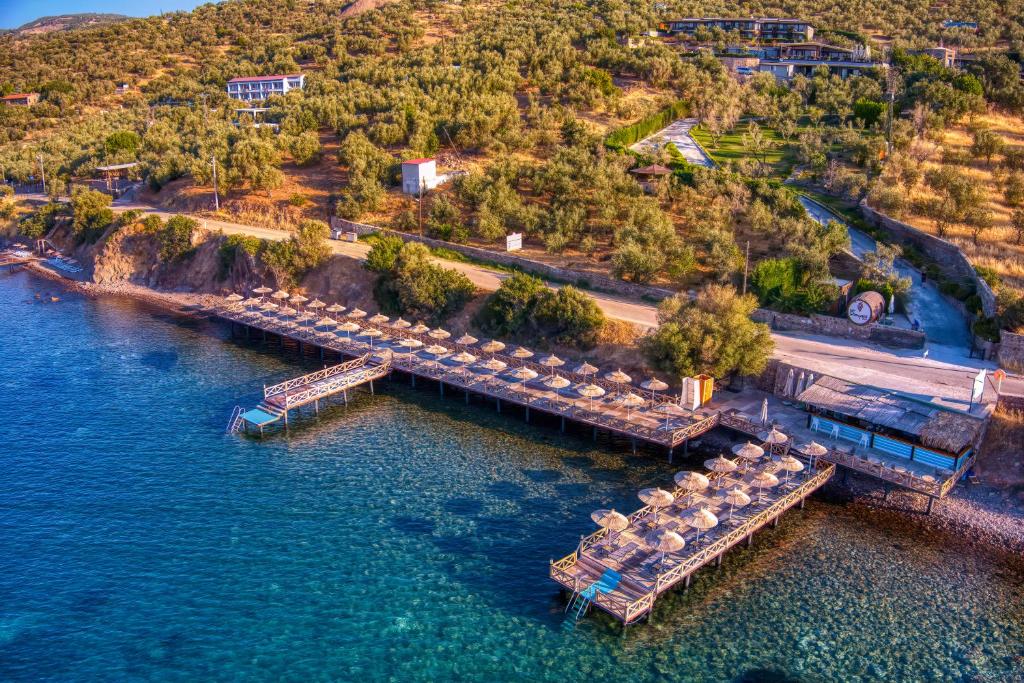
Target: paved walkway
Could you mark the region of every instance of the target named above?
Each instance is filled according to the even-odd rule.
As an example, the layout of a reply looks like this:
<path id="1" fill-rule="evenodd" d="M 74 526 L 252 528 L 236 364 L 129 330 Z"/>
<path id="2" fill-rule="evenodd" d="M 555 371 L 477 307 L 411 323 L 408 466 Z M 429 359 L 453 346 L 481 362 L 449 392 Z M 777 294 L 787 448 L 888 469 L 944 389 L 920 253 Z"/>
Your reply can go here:
<path id="1" fill-rule="evenodd" d="M 638 152 L 655 151 L 664 147 L 669 143 L 673 143 L 678 150 L 689 163 L 713 168 L 714 163 L 690 135 L 690 130 L 699 123 L 694 117 L 675 121 L 665 128 L 632 145 L 631 149 Z"/>
<path id="2" fill-rule="evenodd" d="M 908 318 L 919 320 L 930 343 L 965 349 L 970 349 L 971 340 L 966 321 L 960 311 L 943 296 L 934 282 L 923 282 L 921 272 L 902 258 L 895 261 L 895 269 L 900 276 L 909 277 L 913 283 L 908 307 Z M 836 220 L 846 226 L 851 242 L 851 251 L 856 258 L 863 260 L 864 254 L 877 248 L 875 240 L 869 235 L 854 228 L 840 216 L 801 194 L 799 198 L 811 217 L 820 223 Z"/>

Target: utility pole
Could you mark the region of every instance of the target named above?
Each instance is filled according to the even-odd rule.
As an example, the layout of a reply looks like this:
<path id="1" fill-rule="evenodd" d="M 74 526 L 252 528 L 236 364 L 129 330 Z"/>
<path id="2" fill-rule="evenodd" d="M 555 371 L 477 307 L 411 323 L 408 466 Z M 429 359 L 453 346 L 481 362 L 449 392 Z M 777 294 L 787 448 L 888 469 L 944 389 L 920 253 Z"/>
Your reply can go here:
<path id="1" fill-rule="evenodd" d="M 746 249 L 744 270 L 742 292 L 744 296 L 747 292 L 747 284 L 749 268 L 750 245 L 750 241 L 747 239 L 746 245 Z"/>
<path id="2" fill-rule="evenodd" d="M 419 234 L 422 238 L 423 234 L 423 197 L 426 183 L 424 179 L 420 180 L 418 203 L 418 212 Z"/>
<path id="3" fill-rule="evenodd" d="M 42 187 L 42 193 L 46 195 L 46 189 L 45 168 L 43 162 L 42 156 L 40 153 L 37 158 L 39 165 L 41 175 Z"/>
<path id="4" fill-rule="evenodd" d="M 217 168 L 217 164 L 215 154 L 211 152 L 211 156 L 213 179 L 213 184 L 215 204 L 215 211 L 219 211 L 219 198 L 218 191 Z"/>

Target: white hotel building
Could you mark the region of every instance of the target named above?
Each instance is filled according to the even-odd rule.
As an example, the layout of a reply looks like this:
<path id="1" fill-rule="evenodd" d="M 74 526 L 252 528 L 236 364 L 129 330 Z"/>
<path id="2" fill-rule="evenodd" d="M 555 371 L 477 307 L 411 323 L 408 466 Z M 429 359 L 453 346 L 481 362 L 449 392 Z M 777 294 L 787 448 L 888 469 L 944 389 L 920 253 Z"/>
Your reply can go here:
<path id="1" fill-rule="evenodd" d="M 294 89 L 304 89 L 305 74 L 289 74 L 287 75 L 277 75 L 233 78 L 227 82 L 227 93 L 233 99 L 245 101 L 262 101 L 273 95 L 282 95 Z"/>

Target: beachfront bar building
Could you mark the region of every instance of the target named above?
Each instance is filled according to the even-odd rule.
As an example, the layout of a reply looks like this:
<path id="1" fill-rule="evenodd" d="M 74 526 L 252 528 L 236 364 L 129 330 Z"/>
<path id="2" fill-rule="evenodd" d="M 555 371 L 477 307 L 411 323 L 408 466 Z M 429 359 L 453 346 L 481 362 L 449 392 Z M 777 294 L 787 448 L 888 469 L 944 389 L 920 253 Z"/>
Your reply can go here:
<path id="1" fill-rule="evenodd" d="M 855 384 L 833 377 L 820 377 L 797 395 L 796 400 L 804 404 L 808 412 L 807 425 L 811 430 L 848 445 L 847 449 L 861 459 L 869 460 L 874 456 L 900 459 L 952 472 L 957 471 L 971 459 L 975 442 L 980 434 L 982 421 L 969 415 L 940 408 L 879 388 Z"/>
<path id="2" fill-rule="evenodd" d="M 276 75 L 234 78 L 228 81 L 226 90 L 229 96 L 234 99 L 245 101 L 262 101 L 273 95 L 283 95 L 292 90 L 304 88 L 305 74 L 288 74 L 286 75 Z"/>

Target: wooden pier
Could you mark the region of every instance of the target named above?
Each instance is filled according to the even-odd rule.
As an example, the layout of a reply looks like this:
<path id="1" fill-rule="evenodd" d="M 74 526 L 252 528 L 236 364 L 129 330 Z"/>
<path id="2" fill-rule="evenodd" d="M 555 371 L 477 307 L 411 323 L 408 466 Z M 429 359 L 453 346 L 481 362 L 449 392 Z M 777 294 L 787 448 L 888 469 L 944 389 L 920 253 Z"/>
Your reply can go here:
<path id="1" fill-rule="evenodd" d="M 724 552 L 745 541 L 750 544 L 755 533 L 770 524 L 777 525 L 780 516 L 795 505 L 802 507 L 806 498 L 826 483 L 834 475 L 835 465 L 820 461 L 800 474 L 770 490 L 758 488 L 753 478 L 755 471 L 766 471 L 784 478 L 775 462 L 741 474 L 708 474 L 711 484 L 704 492 L 690 494 L 682 488 L 675 488 L 673 505 L 658 509 L 646 505 L 628 516 L 629 528 L 617 533 L 602 529 L 582 539 L 574 552 L 550 564 L 550 577 L 574 595 L 570 605 L 580 617 L 592 604 L 628 625 L 649 615 L 658 597 L 681 584 L 688 586 L 693 573 L 711 563 L 720 564 Z M 646 536 L 656 529 L 666 529 L 681 534 L 687 543 L 680 551 L 663 554 L 650 548 Z M 704 507 L 718 518 L 718 526 L 701 533 L 687 526 L 685 518 Z M 738 487 L 751 497 L 751 504 L 733 509 L 725 499 L 725 491 Z"/>
<path id="2" fill-rule="evenodd" d="M 228 430 L 229 434 L 251 426 L 259 429 L 261 433 L 266 425 L 282 420 L 287 425 L 289 411 L 313 404 L 318 414 L 320 401 L 341 393 L 347 403 L 348 391 L 367 383 L 373 392 L 373 381 L 385 377 L 391 370 L 390 354 L 377 355 L 366 353 L 358 358 L 270 386 L 264 386 L 264 399 L 258 406 L 246 412 L 237 406 L 229 421 Z"/>
<path id="3" fill-rule="evenodd" d="M 671 397 L 652 396 L 644 408 L 629 409 L 616 404 L 615 397 L 630 388 L 603 380 L 563 371 L 555 373 L 571 381 L 566 389 L 551 389 L 543 383 L 553 372 L 549 367 L 499 354 L 481 354 L 481 359 L 502 358 L 510 370 L 526 366 L 539 375 L 529 382 L 513 379 L 504 372 L 490 371 L 475 363 L 461 364 L 452 358 L 465 348 L 454 343 L 387 326 L 366 325 L 358 335 L 316 328 L 238 307 L 225 306 L 209 310 L 211 314 L 241 326 L 247 336 L 296 344 L 298 352 L 332 352 L 340 356 L 359 357 L 369 354 L 378 364 L 386 356 L 390 369 L 408 373 L 414 384 L 417 378 L 436 381 L 442 394 L 447 388 L 463 392 L 468 400 L 470 392 L 494 400 L 499 411 L 504 403 L 525 408 L 527 420 L 533 410 L 559 417 L 563 430 L 568 420 L 638 442 L 668 448 L 670 459 L 675 448 L 685 448 L 690 440 L 714 429 L 719 424 L 719 413 L 711 411 L 688 411 L 678 406 Z M 577 395 L 572 387 L 581 384 L 596 384 L 609 392 L 600 401 Z M 404 340 L 415 340 L 424 346 L 433 345 L 445 347 L 446 354 L 426 355 L 423 349 L 402 346 Z M 378 337 L 364 336 L 367 329 L 377 329 Z"/>

